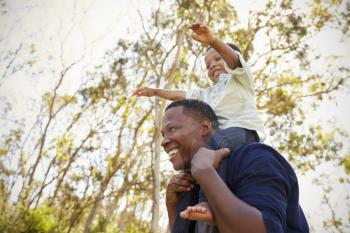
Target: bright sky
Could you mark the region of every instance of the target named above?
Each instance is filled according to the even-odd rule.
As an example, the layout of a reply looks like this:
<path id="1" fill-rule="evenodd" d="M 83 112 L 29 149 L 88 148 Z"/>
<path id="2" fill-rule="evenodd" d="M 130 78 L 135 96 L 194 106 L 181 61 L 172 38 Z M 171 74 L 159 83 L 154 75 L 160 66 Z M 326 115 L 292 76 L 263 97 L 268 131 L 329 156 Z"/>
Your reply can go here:
<path id="1" fill-rule="evenodd" d="M 81 77 L 85 76 L 86 70 L 98 64 L 107 49 L 113 48 L 117 39 L 135 35 L 140 31 L 140 23 L 136 8 L 138 7 L 143 14 L 147 14 L 156 1 L 148 1 L 134 0 L 130 1 L 108 0 L 91 1 L 87 0 L 75 1 L 66 0 L 58 1 L 35 0 L 29 1 L 14 0 L 6 2 L 8 14 L 0 16 L 0 56 L 3 60 L 9 50 L 15 52 L 17 48 L 22 48 L 18 56 L 13 59 L 13 64 L 24 64 L 24 70 L 14 73 L 3 78 L 8 62 L 0 64 L 0 110 L 6 109 L 5 100 L 9 101 L 12 105 L 12 111 L 4 118 L 0 118 L 1 125 L 6 125 L 10 127 L 13 120 L 21 118 L 25 119 L 24 124 L 32 121 L 36 115 L 36 110 L 40 103 L 42 94 L 54 85 L 53 79 L 57 79 L 59 70 L 85 54 L 82 62 L 72 70 L 64 84 L 63 92 L 72 93 L 79 87 Z M 313 177 L 317 177 L 319 172 L 309 172 L 306 176 L 299 176 L 301 204 L 308 216 L 314 216 L 310 221 L 317 232 L 324 232 L 318 218 L 327 212 L 320 208 L 321 196 L 321 190 L 311 182 Z M 323 122 L 326 126 L 328 120 L 333 119 L 339 127 L 350 133 L 350 125 L 348 121 L 350 114 L 348 99 L 350 93 L 343 91 L 335 96 L 338 104 L 325 100 L 318 113 L 311 117 L 316 122 Z M 314 49 L 328 55 L 336 54 L 343 57 L 344 64 L 350 64 L 350 50 L 349 41 L 341 42 L 341 37 L 332 31 L 328 31 L 312 39 Z M 231 1 L 237 8 L 238 16 L 243 24 L 247 24 L 247 14 L 249 10 L 257 9 L 263 6 L 263 1 L 254 0 L 239 1 Z M 334 175 L 338 172 L 335 167 L 326 165 L 318 169 Z M 347 214 L 347 206 L 340 200 L 336 210 Z M 336 193 L 339 201 L 346 193 L 345 188 L 341 187 Z M 63 40 L 63 54 L 60 46 Z M 296 1 L 300 4 L 304 1 Z M 33 63 L 32 67 L 27 65 Z M 164 223 L 167 218 L 163 218 Z"/>

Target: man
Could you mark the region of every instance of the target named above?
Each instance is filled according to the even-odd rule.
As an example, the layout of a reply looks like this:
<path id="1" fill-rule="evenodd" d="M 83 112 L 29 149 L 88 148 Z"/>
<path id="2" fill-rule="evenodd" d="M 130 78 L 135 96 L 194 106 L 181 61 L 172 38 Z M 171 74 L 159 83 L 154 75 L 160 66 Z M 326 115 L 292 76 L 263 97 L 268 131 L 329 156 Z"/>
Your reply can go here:
<path id="1" fill-rule="evenodd" d="M 261 143 L 249 143 L 243 145 L 235 151 L 231 152 L 227 149 L 216 148 L 215 141 L 209 141 L 218 129 L 217 117 L 211 108 L 206 104 L 200 101 L 187 99 L 173 102 L 166 109 L 161 130 L 163 137 L 162 146 L 169 155 L 174 169 L 178 171 L 185 171 L 174 176 L 169 183 L 166 195 L 166 201 L 170 227 L 173 232 L 175 231 L 174 223 L 179 211 L 177 208 L 179 193 L 189 192 L 195 188 L 195 182 L 199 184 L 208 199 L 215 223 L 221 233 L 231 233 L 236 232 L 240 233 L 271 232 L 275 233 L 284 232 L 309 232 L 308 225 L 298 202 L 298 185 L 296 176 L 290 165 L 280 154 L 270 147 Z M 224 180 L 215 171 L 222 159 L 220 166 L 225 165 L 226 172 Z M 191 213 L 184 211 L 182 217 L 192 220 L 200 220 L 196 217 L 191 217 Z M 206 149 L 207 144 L 216 151 Z"/>

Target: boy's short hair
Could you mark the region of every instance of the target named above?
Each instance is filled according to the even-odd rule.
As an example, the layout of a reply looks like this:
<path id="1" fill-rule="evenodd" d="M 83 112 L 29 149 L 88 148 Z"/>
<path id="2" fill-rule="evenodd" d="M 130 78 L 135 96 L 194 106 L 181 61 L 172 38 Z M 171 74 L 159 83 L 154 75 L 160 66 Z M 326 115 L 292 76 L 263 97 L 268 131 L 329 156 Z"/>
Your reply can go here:
<path id="1" fill-rule="evenodd" d="M 211 123 L 211 125 L 212 129 L 217 130 L 219 129 L 219 125 L 217 116 L 211 107 L 206 103 L 202 101 L 193 99 L 184 99 L 182 100 L 178 100 L 171 103 L 166 107 L 165 111 L 174 107 L 181 106 L 183 107 L 183 112 L 184 114 L 198 119 L 207 118 Z"/>
<path id="2" fill-rule="evenodd" d="M 242 53 L 239 47 L 238 48 L 235 44 L 231 43 L 225 43 L 228 45 L 234 50 L 237 51 L 242 54 Z M 209 46 L 206 50 L 205 53 L 207 53 L 212 47 L 213 46 Z"/>

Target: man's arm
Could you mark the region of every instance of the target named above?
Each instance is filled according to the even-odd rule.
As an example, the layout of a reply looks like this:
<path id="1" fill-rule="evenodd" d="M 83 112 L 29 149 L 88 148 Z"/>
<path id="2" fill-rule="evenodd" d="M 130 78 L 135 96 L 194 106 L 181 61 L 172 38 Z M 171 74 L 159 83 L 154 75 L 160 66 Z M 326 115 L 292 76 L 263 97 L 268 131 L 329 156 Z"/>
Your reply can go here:
<path id="1" fill-rule="evenodd" d="M 234 69 L 238 67 L 241 67 L 241 64 L 237 55 L 232 48 L 217 37 L 215 35 L 207 26 L 201 23 L 194 23 L 189 26 L 189 27 L 193 32 L 192 38 L 197 41 L 211 46 L 212 47 L 217 51 L 231 69 Z"/>
<path id="2" fill-rule="evenodd" d="M 141 87 L 141 88 L 136 89 L 133 94 L 137 96 L 145 96 L 150 97 L 157 96 L 165 99 L 174 101 L 177 100 L 185 99 L 186 97 L 186 93 L 185 91 L 177 90 L 162 89 L 145 87 Z"/>
<path id="3" fill-rule="evenodd" d="M 206 195 L 210 206 L 214 213 L 217 225 L 221 233 L 231 233 L 235 232 L 240 233 L 266 233 L 262 216 L 259 210 L 245 203 L 235 196 L 220 177 L 214 168 L 209 168 L 196 173 L 195 177 Z"/>
<path id="4" fill-rule="evenodd" d="M 221 233 L 230 233 L 234 232 L 243 233 L 266 233 L 265 228 L 261 212 L 254 207 L 249 205 L 237 198 L 227 186 L 217 173 L 214 167 L 214 162 L 218 159 L 214 158 L 217 157 L 216 151 L 212 151 L 207 149 L 201 148 L 194 156 L 191 164 L 192 166 L 191 171 L 193 176 L 201 186 L 215 215 L 216 223 Z"/>

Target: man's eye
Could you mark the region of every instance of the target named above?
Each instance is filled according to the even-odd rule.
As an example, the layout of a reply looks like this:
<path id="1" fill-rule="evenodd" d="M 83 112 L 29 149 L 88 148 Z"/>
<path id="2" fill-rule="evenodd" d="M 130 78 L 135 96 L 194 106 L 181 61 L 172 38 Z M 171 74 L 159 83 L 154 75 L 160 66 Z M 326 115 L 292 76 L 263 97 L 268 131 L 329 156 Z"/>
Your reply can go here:
<path id="1" fill-rule="evenodd" d="M 176 128 L 175 127 L 171 127 L 170 129 L 169 127 L 169 132 L 175 132 L 176 130 Z"/>
<path id="2" fill-rule="evenodd" d="M 221 60 L 221 57 L 219 56 L 214 59 L 217 61 Z"/>

